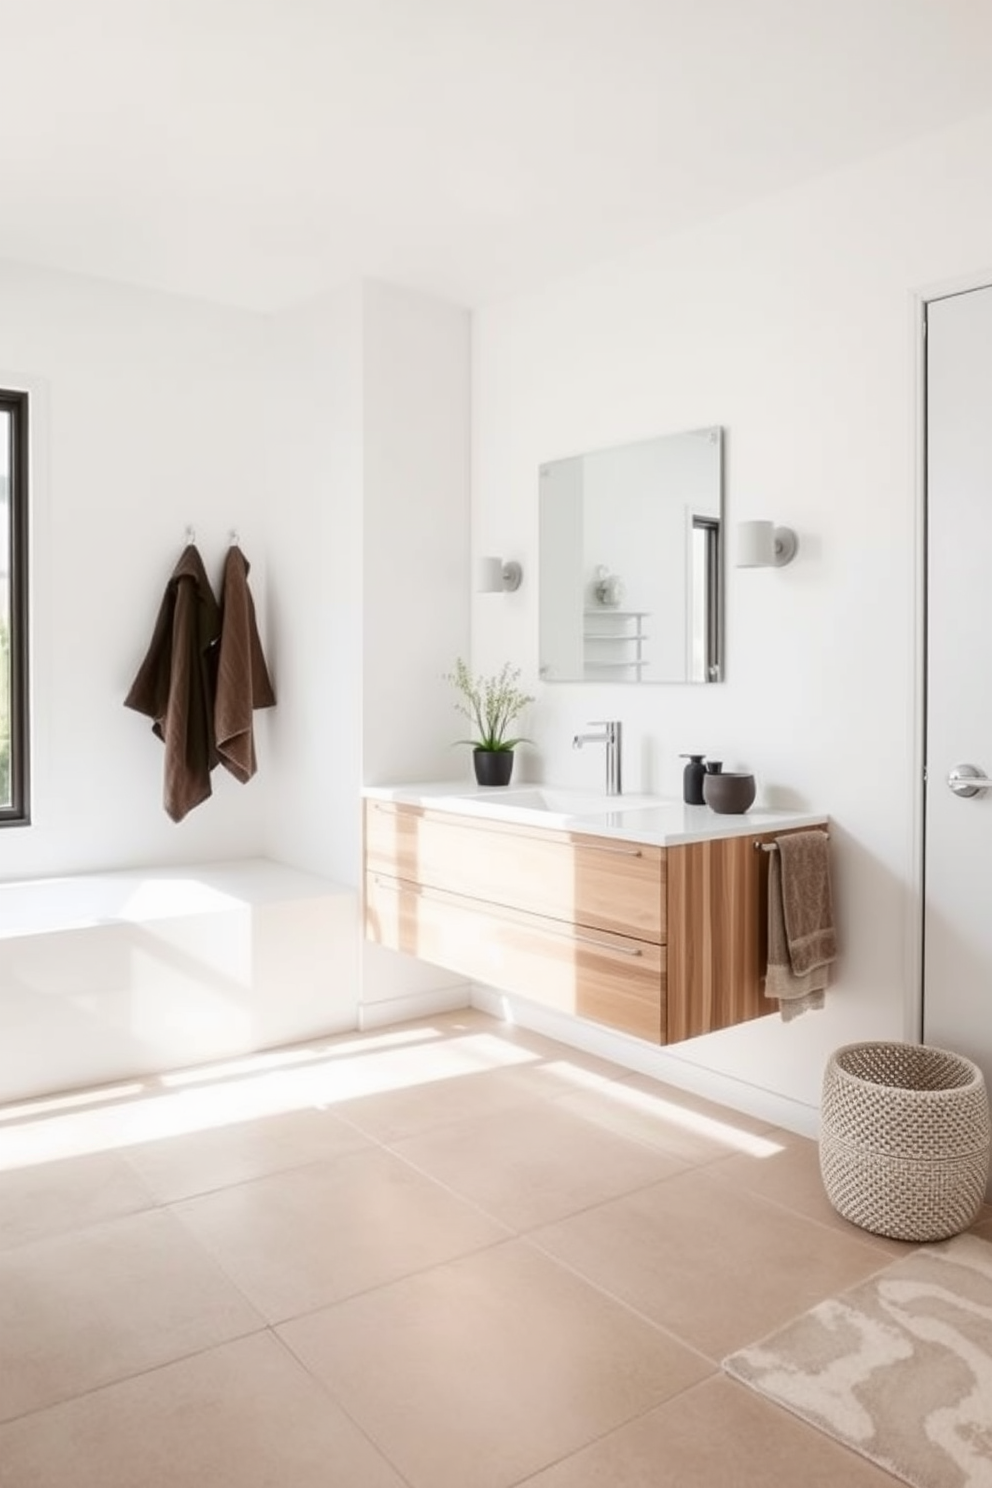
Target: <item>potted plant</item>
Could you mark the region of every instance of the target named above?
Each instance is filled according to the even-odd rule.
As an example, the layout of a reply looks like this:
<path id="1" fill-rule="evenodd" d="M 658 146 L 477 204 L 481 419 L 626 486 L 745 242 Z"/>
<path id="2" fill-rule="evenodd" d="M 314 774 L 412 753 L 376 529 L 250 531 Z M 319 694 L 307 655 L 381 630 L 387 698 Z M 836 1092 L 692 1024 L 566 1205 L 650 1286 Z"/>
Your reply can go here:
<path id="1" fill-rule="evenodd" d="M 476 780 L 481 785 L 508 785 L 512 772 L 515 745 L 527 741 L 522 736 L 508 737 L 508 727 L 534 698 L 518 688 L 520 669 L 505 663 L 499 672 L 491 676 L 474 676 L 461 658 L 457 657 L 454 672 L 445 676 L 459 694 L 454 706 L 472 725 L 473 737 L 458 741 L 472 746 Z"/>

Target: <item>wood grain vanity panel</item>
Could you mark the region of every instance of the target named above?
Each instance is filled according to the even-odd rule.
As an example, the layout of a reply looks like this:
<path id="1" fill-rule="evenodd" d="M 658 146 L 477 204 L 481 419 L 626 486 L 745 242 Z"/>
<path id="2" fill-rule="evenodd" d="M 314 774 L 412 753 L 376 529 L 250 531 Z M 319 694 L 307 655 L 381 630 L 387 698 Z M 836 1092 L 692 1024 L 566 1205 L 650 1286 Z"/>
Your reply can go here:
<path id="1" fill-rule="evenodd" d="M 365 899 L 366 934 L 379 943 L 444 966 L 460 974 L 568 1013 L 577 1014 L 659 1044 L 665 1020 L 665 948 L 661 945 L 574 926 L 516 909 L 492 906 L 449 892 L 421 887 L 372 872 L 367 875 Z"/>
<path id="2" fill-rule="evenodd" d="M 757 847 L 787 833 L 779 832 L 717 839 L 677 846 L 668 849 L 669 917 L 669 985 L 667 1041 L 673 1043 L 778 1011 L 776 1002 L 764 998 L 763 985 L 767 959 L 767 908 L 768 854 Z"/>
<path id="3" fill-rule="evenodd" d="M 659 1043 L 676 1043 L 778 1011 L 762 993 L 766 966 L 768 854 L 756 846 L 799 827 L 705 840 L 669 847 L 443 812 L 431 808 L 371 799 L 365 809 L 365 930 L 368 938 L 495 987 Z"/>
<path id="4" fill-rule="evenodd" d="M 656 846 L 456 815 L 374 800 L 366 803 L 366 861 L 368 868 L 432 888 L 451 889 L 489 904 L 525 908 L 534 914 L 655 941 L 663 940 L 665 924 L 664 850 Z"/>
<path id="5" fill-rule="evenodd" d="M 666 850 L 652 845 L 576 834 L 571 837 L 574 893 L 572 915 L 579 923 L 658 942 L 666 939 L 668 910 Z"/>

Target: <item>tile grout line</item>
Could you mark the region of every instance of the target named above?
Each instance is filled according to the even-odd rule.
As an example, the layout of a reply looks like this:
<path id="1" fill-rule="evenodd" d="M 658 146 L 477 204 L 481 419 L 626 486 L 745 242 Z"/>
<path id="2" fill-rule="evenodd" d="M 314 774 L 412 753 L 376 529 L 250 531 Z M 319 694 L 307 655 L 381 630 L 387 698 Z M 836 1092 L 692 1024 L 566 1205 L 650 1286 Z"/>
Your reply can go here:
<path id="1" fill-rule="evenodd" d="M 180 1364 L 238 1343 L 250 1338 L 256 1338 L 272 1331 L 272 1327 L 260 1318 L 260 1326 L 235 1335 L 142 1367 L 90 1386 L 77 1392 L 48 1401 L 0 1421 L 0 1437 L 7 1427 L 43 1414 L 52 1410 L 58 1410 L 136 1380 L 156 1374 Z"/>
<path id="2" fill-rule="evenodd" d="M 314 1372 L 306 1361 L 295 1352 L 288 1340 L 282 1337 L 276 1330 L 284 1324 L 269 1326 L 269 1332 L 285 1355 L 311 1379 L 318 1388 L 341 1412 L 374 1450 L 388 1465 L 407 1488 L 415 1488 L 411 1481 L 382 1445 L 374 1438 L 327 1382 Z"/>

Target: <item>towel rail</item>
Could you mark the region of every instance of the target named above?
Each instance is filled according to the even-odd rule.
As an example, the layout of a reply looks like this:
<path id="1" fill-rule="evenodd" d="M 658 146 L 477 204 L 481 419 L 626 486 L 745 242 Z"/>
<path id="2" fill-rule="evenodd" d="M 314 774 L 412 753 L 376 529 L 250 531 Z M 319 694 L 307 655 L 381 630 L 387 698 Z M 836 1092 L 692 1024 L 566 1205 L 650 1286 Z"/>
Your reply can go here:
<path id="1" fill-rule="evenodd" d="M 754 846 L 755 850 L 761 850 L 769 853 L 778 851 L 778 846 L 776 842 L 767 842 L 755 841 Z M 824 833 L 825 836 L 829 841 L 830 833 Z"/>

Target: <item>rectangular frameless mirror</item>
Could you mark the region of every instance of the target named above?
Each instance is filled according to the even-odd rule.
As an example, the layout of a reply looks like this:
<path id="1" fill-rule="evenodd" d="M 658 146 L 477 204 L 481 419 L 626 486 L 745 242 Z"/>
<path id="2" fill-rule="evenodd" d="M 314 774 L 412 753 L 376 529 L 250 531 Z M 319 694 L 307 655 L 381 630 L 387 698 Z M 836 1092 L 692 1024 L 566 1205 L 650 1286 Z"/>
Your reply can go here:
<path id="1" fill-rule="evenodd" d="M 544 464 L 540 468 L 539 509 L 539 626 L 540 674 L 543 680 L 655 683 L 720 681 L 723 662 L 723 429 L 713 426 L 604 449 Z"/>

